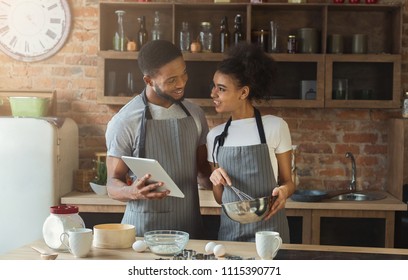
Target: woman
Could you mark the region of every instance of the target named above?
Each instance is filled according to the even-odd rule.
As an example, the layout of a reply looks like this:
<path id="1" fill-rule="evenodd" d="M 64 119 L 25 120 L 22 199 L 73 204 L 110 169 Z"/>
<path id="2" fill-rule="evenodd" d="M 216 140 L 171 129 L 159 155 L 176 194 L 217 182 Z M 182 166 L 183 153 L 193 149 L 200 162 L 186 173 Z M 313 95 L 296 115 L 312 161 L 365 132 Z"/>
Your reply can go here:
<path id="1" fill-rule="evenodd" d="M 256 231 L 267 230 L 279 231 L 284 243 L 289 243 L 289 228 L 284 209 L 287 198 L 293 194 L 295 187 L 291 177 L 291 161 L 292 149 L 290 133 L 287 124 L 283 119 L 271 115 L 261 116 L 258 110 L 251 104 L 254 99 L 261 99 L 271 95 L 273 84 L 275 62 L 256 45 L 244 43 L 238 45 L 230 50 L 228 57 L 219 64 L 213 78 L 213 86 L 211 93 L 215 108 L 218 113 L 230 114 L 230 118 L 227 122 L 212 129 L 207 136 L 208 154 L 208 160 L 212 163 L 213 169 L 210 179 L 214 186 L 213 191 L 215 199 L 219 204 L 237 201 L 238 198 L 229 186 L 234 186 L 253 197 L 277 196 L 277 199 L 263 221 L 255 223 L 242 224 L 231 220 L 222 212 L 218 238 L 222 240 L 245 241 L 254 241 Z"/>

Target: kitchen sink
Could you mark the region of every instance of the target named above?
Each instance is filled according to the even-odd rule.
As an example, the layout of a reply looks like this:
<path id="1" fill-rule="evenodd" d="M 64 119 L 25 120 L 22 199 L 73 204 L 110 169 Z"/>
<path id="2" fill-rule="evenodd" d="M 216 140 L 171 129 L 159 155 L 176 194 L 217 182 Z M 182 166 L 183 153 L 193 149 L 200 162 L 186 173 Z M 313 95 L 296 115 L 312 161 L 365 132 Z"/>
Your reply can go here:
<path id="1" fill-rule="evenodd" d="M 386 194 L 385 193 L 372 191 L 373 192 L 359 192 L 347 193 L 338 195 L 331 198 L 332 200 L 345 201 L 363 201 L 380 200 L 386 198 Z"/>

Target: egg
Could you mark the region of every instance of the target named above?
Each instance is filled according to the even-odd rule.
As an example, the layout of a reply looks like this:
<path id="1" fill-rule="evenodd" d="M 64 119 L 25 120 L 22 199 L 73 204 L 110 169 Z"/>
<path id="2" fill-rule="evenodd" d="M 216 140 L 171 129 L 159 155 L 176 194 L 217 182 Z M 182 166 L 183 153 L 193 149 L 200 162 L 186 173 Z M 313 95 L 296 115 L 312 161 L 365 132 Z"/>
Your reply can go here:
<path id="1" fill-rule="evenodd" d="M 225 255 L 226 253 L 226 249 L 224 245 L 220 244 L 219 244 L 214 247 L 213 252 L 216 257 L 221 257 Z"/>
<path id="2" fill-rule="evenodd" d="M 145 241 L 141 240 L 138 240 L 134 242 L 132 246 L 133 250 L 137 252 L 142 252 L 146 250 L 147 248 L 147 243 L 146 245 Z"/>
<path id="3" fill-rule="evenodd" d="M 215 246 L 217 245 L 216 243 L 211 241 L 212 242 L 208 242 L 205 246 L 205 252 L 209 254 L 212 254 Z"/>

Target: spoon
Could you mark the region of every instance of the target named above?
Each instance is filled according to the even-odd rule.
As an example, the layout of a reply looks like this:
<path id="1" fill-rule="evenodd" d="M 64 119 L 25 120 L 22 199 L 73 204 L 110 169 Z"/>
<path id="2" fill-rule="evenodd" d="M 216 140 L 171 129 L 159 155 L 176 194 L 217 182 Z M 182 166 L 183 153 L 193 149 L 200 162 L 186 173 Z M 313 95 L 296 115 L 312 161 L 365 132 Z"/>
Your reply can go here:
<path id="1" fill-rule="evenodd" d="M 57 258 L 58 254 L 59 253 L 49 252 L 48 252 L 40 248 L 32 246 L 31 248 L 36 251 L 40 253 L 41 259 L 46 260 L 55 260 Z"/>

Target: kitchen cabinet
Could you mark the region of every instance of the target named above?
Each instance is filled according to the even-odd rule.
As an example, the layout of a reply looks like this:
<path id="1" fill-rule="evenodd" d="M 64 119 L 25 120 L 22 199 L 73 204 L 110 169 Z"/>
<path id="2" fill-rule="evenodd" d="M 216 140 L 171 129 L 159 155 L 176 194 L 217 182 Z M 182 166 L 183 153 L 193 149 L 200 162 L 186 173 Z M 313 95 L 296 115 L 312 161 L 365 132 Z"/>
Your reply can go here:
<path id="1" fill-rule="evenodd" d="M 401 3 L 378 4 L 374 5 L 359 4 L 303 3 L 168 3 L 100 2 L 99 34 L 99 68 L 97 98 L 98 103 L 123 105 L 144 88 L 142 77 L 137 65 L 138 52 L 122 51 L 113 51 L 113 38 L 117 25 L 116 10 L 126 10 L 124 18 L 125 33 L 130 40 L 135 40 L 139 26 L 138 17 L 145 16 L 148 33 L 152 29 L 155 10 L 159 12 L 165 39 L 173 42 L 178 45 L 182 21 L 188 21 L 192 32 L 192 39 L 197 38 L 200 21 L 207 21 L 211 23 L 214 36 L 214 53 L 184 53 L 189 75 L 185 96 L 201 106 L 211 106 L 209 85 L 217 64 L 224 57 L 219 51 L 218 29 L 222 18 L 227 15 L 230 33 L 233 33 L 233 21 L 236 14 L 241 14 L 245 28 L 245 40 L 251 42 L 251 32 L 257 30 L 268 30 L 270 20 L 278 23 L 278 52 L 268 54 L 276 60 L 278 68 L 275 91 L 264 101 L 257 103 L 256 106 L 287 107 L 299 107 L 376 108 L 396 108 L 400 106 L 402 13 Z M 287 54 L 287 37 L 305 27 L 318 29 L 320 35 L 317 53 L 303 53 Z M 358 33 L 368 34 L 367 54 L 351 54 L 351 36 Z M 344 54 L 329 54 L 327 46 L 327 38 L 334 33 L 344 36 Z M 337 99 L 333 95 L 332 82 L 337 79 L 344 79 L 348 81 L 347 99 Z M 316 81 L 315 92 L 311 99 L 302 99 L 301 88 L 302 81 Z"/>
<path id="2" fill-rule="evenodd" d="M 384 247 L 394 247 L 394 235 L 395 211 L 407 211 L 407 205 L 391 195 L 387 193 L 387 197 L 381 200 L 356 202 L 354 201 L 333 201 L 329 199 L 319 202 L 314 203 L 304 202 L 298 202 L 288 199 L 285 210 L 288 217 L 301 217 L 301 238 L 303 244 L 321 244 L 321 224 L 325 218 L 370 219 L 380 219 L 384 221 L 383 228 L 378 229 L 383 232 L 383 240 Z M 61 203 L 78 206 L 80 212 L 97 213 L 122 213 L 125 211 L 126 203 L 111 199 L 107 195 L 99 196 L 94 193 L 82 193 L 74 191 L 61 198 Z M 201 215 L 220 215 L 221 211 L 221 206 L 217 204 L 211 190 L 199 190 Z"/>

